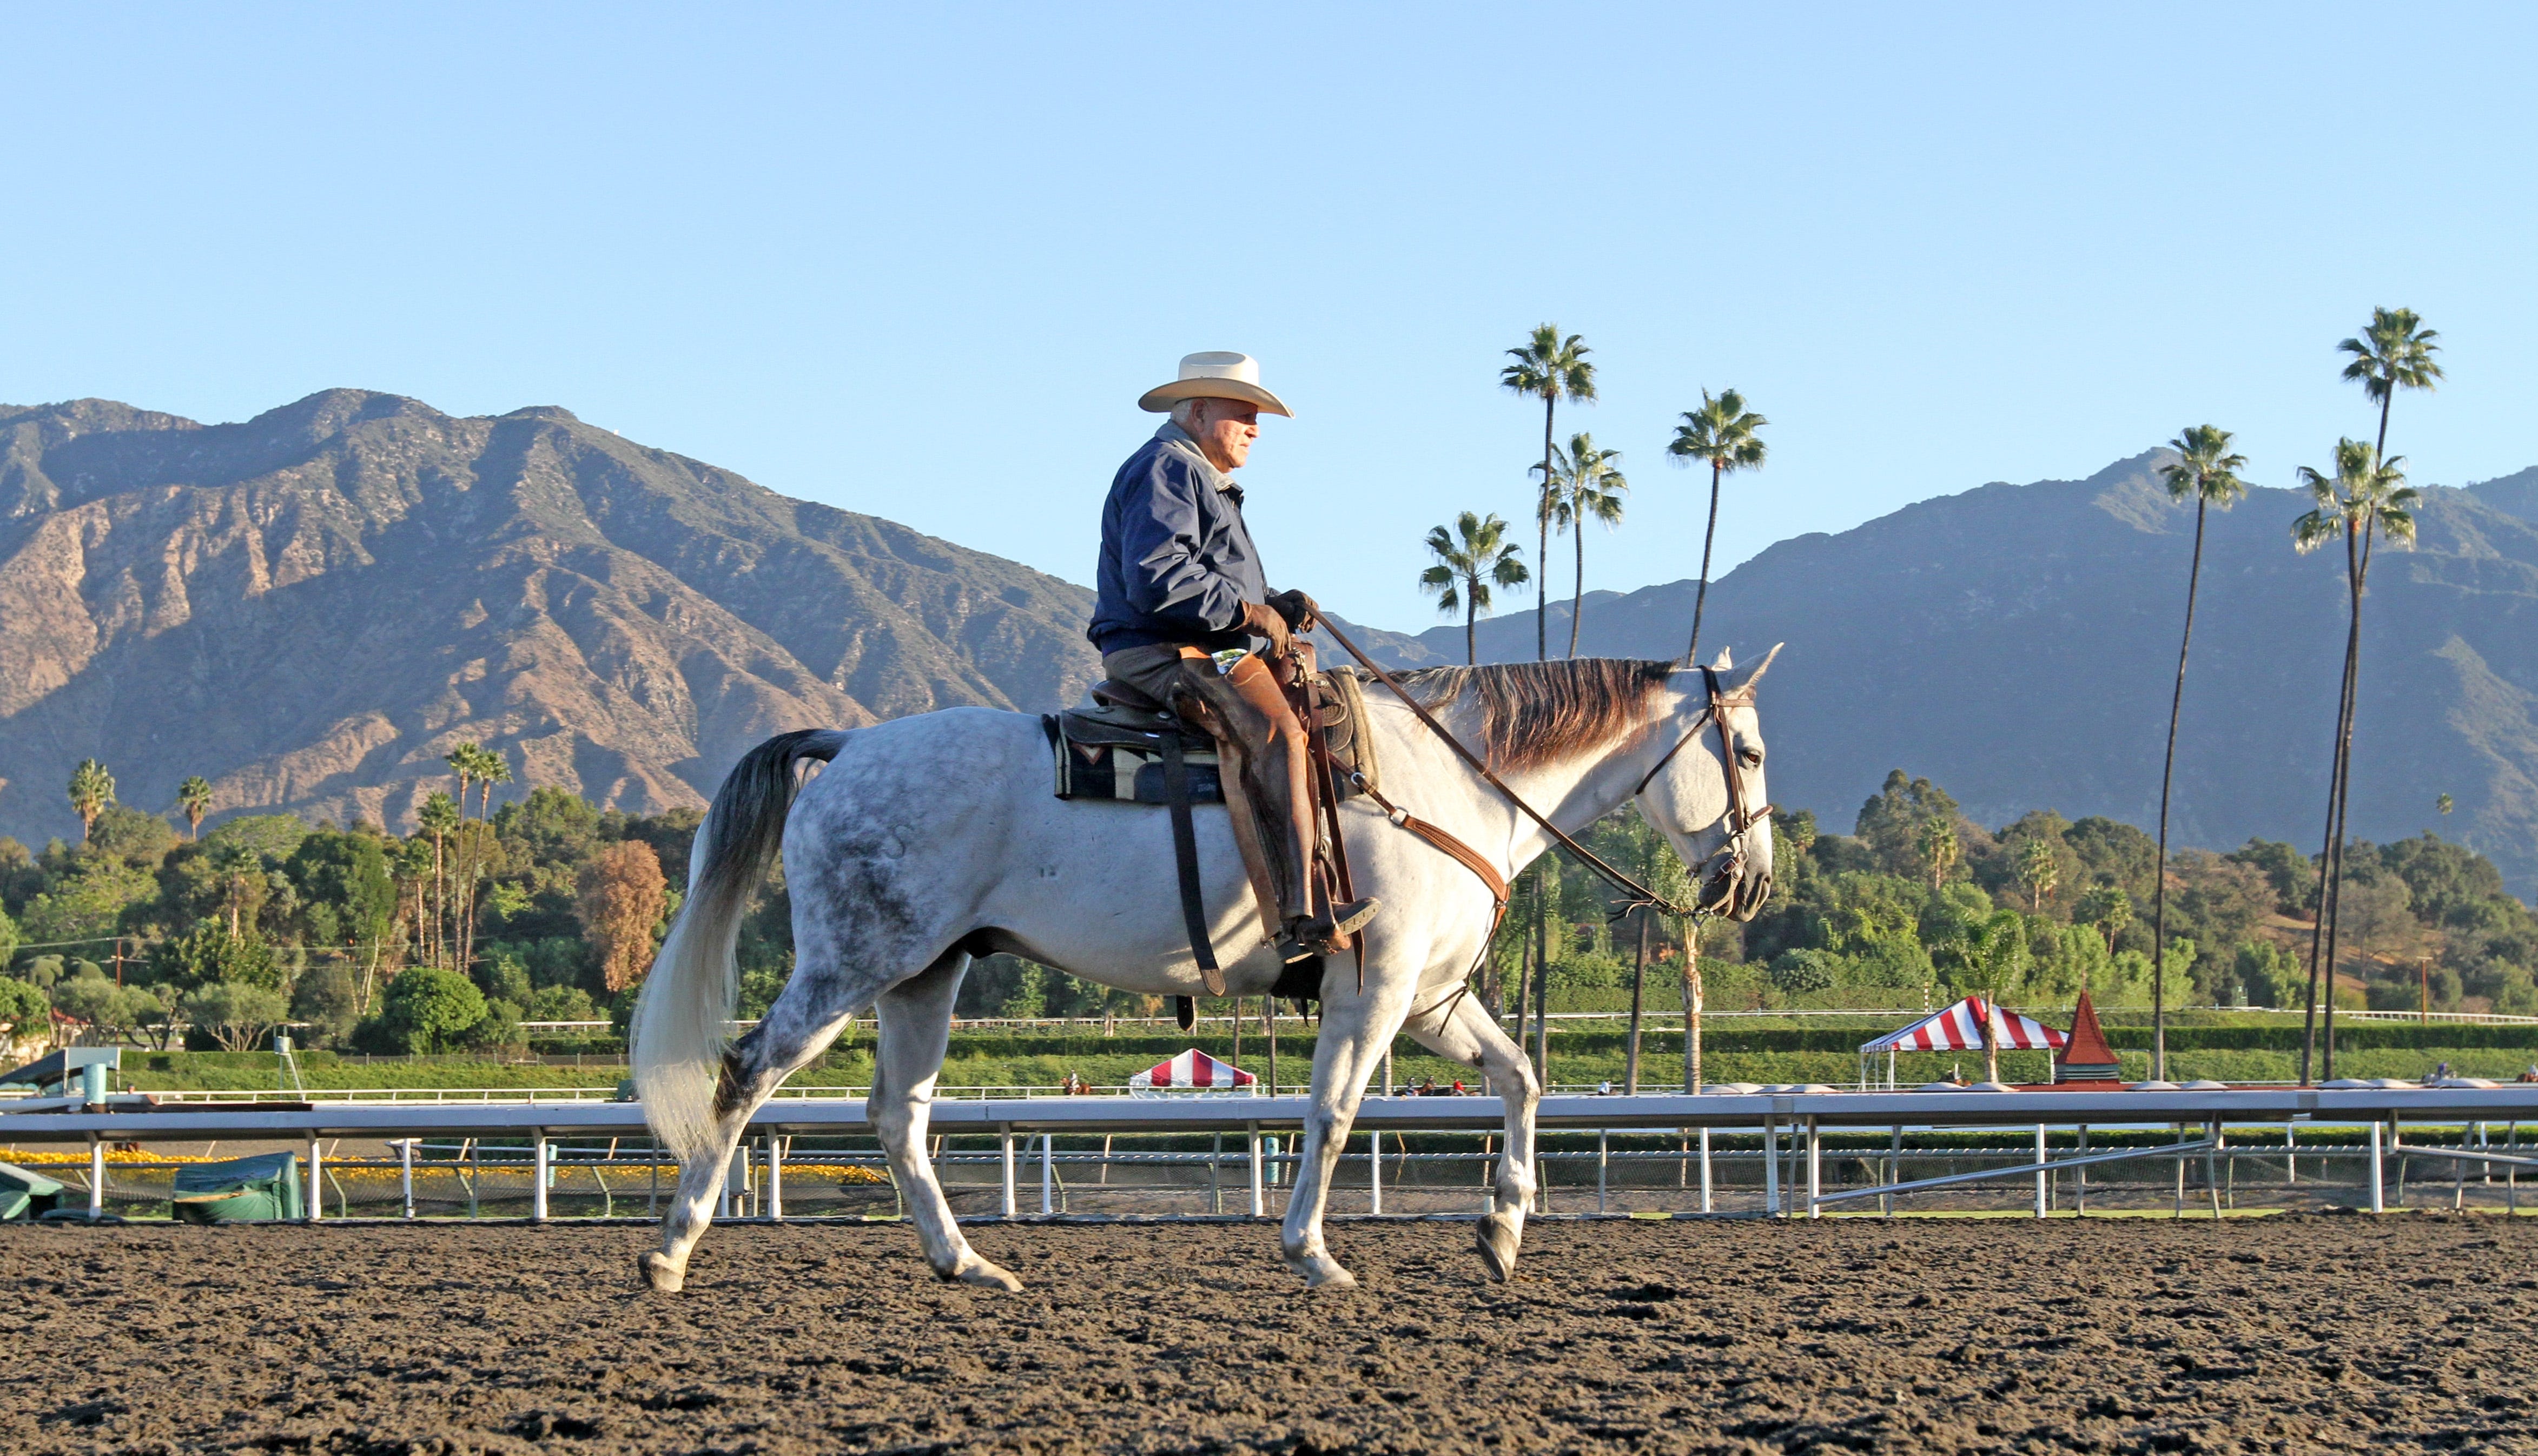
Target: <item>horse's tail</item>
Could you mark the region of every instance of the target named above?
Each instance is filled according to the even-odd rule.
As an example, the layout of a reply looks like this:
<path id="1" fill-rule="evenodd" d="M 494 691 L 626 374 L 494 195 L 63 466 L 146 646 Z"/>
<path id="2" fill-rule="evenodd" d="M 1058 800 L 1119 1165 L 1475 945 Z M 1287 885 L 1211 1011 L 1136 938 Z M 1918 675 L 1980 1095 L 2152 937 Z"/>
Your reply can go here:
<path id="1" fill-rule="evenodd" d="M 633 1076 L 648 1125 L 682 1163 L 711 1151 L 716 1138 L 715 1092 L 736 996 L 736 938 L 750 895 L 777 852 L 796 783 L 796 765 L 803 760 L 833 761 L 846 737 L 835 730 L 802 730 L 772 737 L 748 753 L 724 780 L 694 842 L 686 899 L 640 991 L 632 1026 Z"/>

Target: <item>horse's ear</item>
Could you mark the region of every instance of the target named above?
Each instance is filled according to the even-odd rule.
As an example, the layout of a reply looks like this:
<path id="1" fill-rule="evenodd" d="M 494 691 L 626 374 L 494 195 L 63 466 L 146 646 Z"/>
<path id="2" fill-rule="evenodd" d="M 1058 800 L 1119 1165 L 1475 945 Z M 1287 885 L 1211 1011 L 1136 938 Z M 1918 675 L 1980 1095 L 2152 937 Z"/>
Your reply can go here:
<path id="1" fill-rule="evenodd" d="M 1725 673 L 1733 669 L 1732 646 L 1722 646 L 1714 662 L 1710 665 L 1713 672 Z"/>
<path id="2" fill-rule="evenodd" d="M 1786 643 L 1778 643 L 1773 646 L 1759 663 L 1739 674 L 1732 680 L 1723 681 L 1722 686 L 1725 690 L 1737 694 L 1750 695 L 1770 667 L 1777 654 Z"/>

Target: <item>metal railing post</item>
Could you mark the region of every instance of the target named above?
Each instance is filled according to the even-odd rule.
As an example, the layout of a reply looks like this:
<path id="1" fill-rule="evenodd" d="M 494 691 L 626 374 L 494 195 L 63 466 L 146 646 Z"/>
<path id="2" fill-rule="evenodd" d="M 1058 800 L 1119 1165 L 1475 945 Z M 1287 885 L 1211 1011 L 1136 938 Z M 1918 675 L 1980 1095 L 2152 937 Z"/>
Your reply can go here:
<path id="1" fill-rule="evenodd" d="M 1597 1150 L 1597 1213 L 1608 1213 L 1608 1181 L 1609 1130 L 1599 1128 Z"/>
<path id="2" fill-rule="evenodd" d="M 314 1223 L 322 1220 L 322 1185 L 320 1179 L 321 1140 L 313 1134 L 309 1137 L 306 1178 L 307 1205 L 304 1212 L 308 1222 Z"/>
<path id="3" fill-rule="evenodd" d="M 1763 1124 L 1765 1179 L 1765 1217 L 1780 1217 L 1778 1131 L 1776 1119 L 1766 1118 Z"/>
<path id="4" fill-rule="evenodd" d="M 1822 1217 L 1819 1201 L 1822 1192 L 1820 1143 L 1818 1119 L 1811 1115 L 1806 1119 L 1805 1132 L 1807 1143 L 1807 1217 L 1812 1220 Z"/>
<path id="5" fill-rule="evenodd" d="M 104 1210 L 103 1199 L 106 1167 L 105 1145 L 101 1138 L 92 1137 L 88 1200 L 89 1217 L 92 1223 L 101 1220 Z M 101 1071 L 97 1068 L 88 1068 L 83 1071 Z"/>
<path id="6" fill-rule="evenodd" d="M 1249 1215 L 1254 1218 L 1265 1218 L 1265 1200 L 1262 1139 L 1258 1123 L 1247 1124 L 1246 1132 L 1249 1189 Z"/>
<path id="7" fill-rule="evenodd" d="M 2044 1166 L 2048 1159 L 2047 1126 L 2040 1123 L 2036 1126 L 2035 1142 L 2037 1162 L 2038 1166 L 2035 1182 L 2035 1199 L 2034 1216 L 2039 1220 L 2047 1217 L 2049 1210 L 2049 1189 L 2050 1171 Z"/>
<path id="8" fill-rule="evenodd" d="M 1704 1126 L 1699 1130 L 1701 1212 L 1705 1215 L 1713 1212 L 1712 1141 L 1710 1127 Z"/>
<path id="9" fill-rule="evenodd" d="M 396 1141 L 400 1154 L 400 1175 L 403 1215 L 407 1221 L 416 1218 L 413 1174 L 413 1157 L 416 1139 L 409 1138 Z"/>
<path id="10" fill-rule="evenodd" d="M 2371 1124 L 2369 1146 L 2370 1209 L 2374 1215 L 2384 1213 L 2383 1175 L 2384 1169 L 2383 1128 L 2375 1117 Z"/>
<path id="11" fill-rule="evenodd" d="M 1369 1145 L 1369 1214 L 1379 1216 L 1382 1212 L 1382 1196 L 1380 1156 L 1380 1130 L 1370 1132 Z"/>
<path id="12" fill-rule="evenodd" d="M 1053 1158 L 1053 1134 L 1044 1132 L 1041 1138 L 1040 1176 L 1040 1212 L 1043 1216 L 1054 1214 Z"/>
<path id="13" fill-rule="evenodd" d="M 767 1196 L 767 1211 L 770 1221 L 781 1222 L 784 1218 L 782 1203 L 782 1164 L 785 1141 L 778 1132 L 771 1130 L 767 1134 L 767 1161 L 768 1173 Z"/>
<path id="14" fill-rule="evenodd" d="M 533 1180 L 531 1219 L 533 1223 L 545 1223 L 549 1216 L 549 1179 L 552 1156 L 551 1145 L 544 1129 L 532 1129 Z"/>
<path id="15" fill-rule="evenodd" d="M 1017 1215 L 1016 1175 L 1014 1135 L 1010 1124 L 999 1127 L 1001 1177 L 1001 1212 L 1003 1217 L 1012 1218 Z"/>

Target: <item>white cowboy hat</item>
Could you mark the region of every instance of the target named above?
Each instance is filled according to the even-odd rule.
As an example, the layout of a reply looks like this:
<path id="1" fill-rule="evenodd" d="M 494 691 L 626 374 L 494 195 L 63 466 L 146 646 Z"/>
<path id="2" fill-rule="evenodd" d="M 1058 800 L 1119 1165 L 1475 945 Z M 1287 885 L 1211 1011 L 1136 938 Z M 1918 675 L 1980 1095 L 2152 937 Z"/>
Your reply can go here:
<path id="1" fill-rule="evenodd" d="M 1198 398 L 1227 398 L 1252 404 L 1262 411 L 1293 419 L 1293 413 L 1277 396 L 1260 386 L 1258 364 L 1250 357 L 1239 353 L 1211 351 L 1189 354 L 1180 361 L 1177 380 L 1145 392 L 1138 401 L 1139 408 L 1150 413 L 1164 413 L 1182 400 Z"/>

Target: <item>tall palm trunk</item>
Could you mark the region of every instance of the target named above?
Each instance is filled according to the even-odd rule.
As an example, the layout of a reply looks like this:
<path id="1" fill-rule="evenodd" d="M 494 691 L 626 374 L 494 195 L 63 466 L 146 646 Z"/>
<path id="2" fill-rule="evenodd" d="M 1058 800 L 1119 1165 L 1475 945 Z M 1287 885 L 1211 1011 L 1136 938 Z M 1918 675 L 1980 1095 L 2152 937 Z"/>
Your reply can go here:
<path id="1" fill-rule="evenodd" d="M 1476 665 L 1476 630 L 1477 603 L 1471 595 L 1478 584 L 1478 578 L 1475 574 L 1466 580 L 1466 623 L 1467 666 Z"/>
<path id="2" fill-rule="evenodd" d="M 1982 1050 L 1984 1054 L 1985 1082 L 2000 1083 L 1998 1038 L 1995 1024 L 1996 1009 L 1989 996 L 1980 999 L 1981 1010 L 1980 1021 Z"/>
<path id="3" fill-rule="evenodd" d="M 1536 561 L 1545 566 L 1537 588 L 1537 660 L 1547 660 L 1547 595 L 1549 587 L 1547 561 L 1549 514 L 1547 502 L 1553 477 L 1555 397 L 1546 394 L 1546 413 L 1542 477 L 1537 503 L 1538 531 L 1538 552 Z"/>
<path id="4" fill-rule="evenodd" d="M 1723 466 L 1713 460 L 1713 472 L 1697 598 L 1695 620 L 1686 658 L 1688 664 L 1698 664 L 1698 646 L 1710 571 L 1711 556 Z"/>
<path id="5" fill-rule="evenodd" d="M 2159 821 L 2157 870 L 2155 885 L 2154 970 L 2154 1039 L 2151 1079 L 2165 1081 L 2165 915 L 2167 851 L 2174 755 L 2181 711 L 2181 700 L 2196 606 L 2201 549 L 2204 541 L 2207 503 L 2198 489 L 2196 526 L 2189 572 L 2189 587 L 2166 748 Z"/>
<path id="6" fill-rule="evenodd" d="M 1684 1062 L 1686 1094 L 1698 1094 L 1703 1087 L 1703 1017 L 1704 989 L 1700 960 L 1700 921 L 1694 917 L 1685 922 L 1686 964 L 1683 997 L 1686 1013 L 1686 1032 Z"/>
<path id="7" fill-rule="evenodd" d="M 1626 1066 L 1626 1094 L 1635 1095 L 1638 1093 L 1642 1020 L 1642 997 L 1648 947 L 1648 917 L 1651 911 L 1643 906 L 1636 912 L 1637 928 Z"/>
<path id="8" fill-rule="evenodd" d="M 2347 786 L 2358 700 L 2361 608 L 2373 525 L 2366 529 L 2359 545 L 2347 532 L 2349 611 L 2348 635 L 2331 761 L 2326 840 L 2321 849 L 2309 971 L 2309 1004 L 2305 1012 L 2302 1075 L 2306 1086 L 2314 1059 L 2320 1080 L 2333 1079 L 2334 979 L 2338 941 L 2343 843 L 2347 837 Z M 2323 1022 L 2323 1056 L 2317 1055 L 2318 1026 Z"/>
<path id="9" fill-rule="evenodd" d="M 1568 652 L 1568 657 L 1574 658 L 1577 650 L 1579 629 L 1582 618 L 1582 594 L 1583 517 L 1581 512 L 1572 511 L 1571 531 L 1574 538 L 1574 557 L 1571 628 Z"/>

